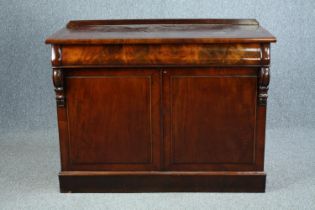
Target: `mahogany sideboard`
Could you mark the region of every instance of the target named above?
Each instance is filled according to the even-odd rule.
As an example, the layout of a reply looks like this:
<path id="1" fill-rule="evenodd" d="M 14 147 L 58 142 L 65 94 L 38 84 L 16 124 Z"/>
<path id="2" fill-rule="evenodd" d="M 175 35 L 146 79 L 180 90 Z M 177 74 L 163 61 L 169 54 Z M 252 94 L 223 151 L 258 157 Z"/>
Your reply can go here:
<path id="1" fill-rule="evenodd" d="M 146 20 L 94 20 L 70 21 L 67 26 L 47 38 L 46 43 L 52 45 L 52 58 L 53 80 L 56 96 L 61 158 L 61 170 L 59 177 L 61 192 L 167 192 L 172 191 L 211 192 L 265 192 L 266 175 L 264 171 L 264 157 L 266 110 L 270 72 L 270 44 L 277 39 L 252 19 L 148 19 Z"/>

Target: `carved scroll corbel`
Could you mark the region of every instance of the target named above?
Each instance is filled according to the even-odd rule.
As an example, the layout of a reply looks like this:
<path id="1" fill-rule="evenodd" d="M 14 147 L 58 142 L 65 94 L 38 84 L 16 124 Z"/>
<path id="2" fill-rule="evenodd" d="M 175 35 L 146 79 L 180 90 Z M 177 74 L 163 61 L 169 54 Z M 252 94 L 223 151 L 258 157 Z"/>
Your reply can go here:
<path id="1" fill-rule="evenodd" d="M 270 62 L 270 45 L 269 43 L 267 44 L 262 44 L 261 47 L 261 65 L 265 66 L 269 66 Z"/>
<path id="2" fill-rule="evenodd" d="M 262 67 L 260 68 L 259 77 L 259 82 L 258 99 L 259 105 L 266 106 L 267 102 L 269 85 L 270 77 L 270 71 L 269 67 Z"/>
<path id="3" fill-rule="evenodd" d="M 62 57 L 61 47 L 57 45 L 53 45 L 51 49 L 52 50 L 51 55 L 51 62 L 53 66 L 57 66 L 61 65 L 62 60 L 61 56 Z"/>
<path id="4" fill-rule="evenodd" d="M 60 69 L 53 69 L 53 83 L 55 88 L 56 98 L 56 102 L 58 107 L 64 107 L 65 105 L 65 101 L 64 84 L 64 78 L 63 71 Z"/>

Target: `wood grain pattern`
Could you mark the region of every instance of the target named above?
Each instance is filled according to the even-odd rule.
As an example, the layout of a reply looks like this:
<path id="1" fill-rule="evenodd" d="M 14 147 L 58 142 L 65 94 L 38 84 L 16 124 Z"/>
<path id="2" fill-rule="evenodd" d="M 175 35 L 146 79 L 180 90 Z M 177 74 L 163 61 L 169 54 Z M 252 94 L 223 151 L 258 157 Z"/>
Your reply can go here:
<path id="1" fill-rule="evenodd" d="M 62 66 L 73 65 L 182 65 L 261 65 L 261 46 L 258 44 L 220 44 L 200 45 L 194 44 L 184 45 L 181 44 L 177 45 L 119 45 L 87 46 L 75 45 L 67 46 L 62 48 Z"/>
<path id="2" fill-rule="evenodd" d="M 159 72 L 147 70 L 139 72 L 130 70 L 128 71 L 99 71 L 87 70 L 83 72 L 68 72 L 66 77 L 67 87 L 67 108 L 69 132 L 69 158 L 71 162 L 71 168 L 81 170 L 85 169 L 102 170 L 112 170 L 116 169 L 123 170 L 150 170 L 159 168 L 159 124 L 159 83 Z"/>
<path id="3" fill-rule="evenodd" d="M 231 70 L 226 68 L 213 68 L 211 69 L 197 69 L 169 71 L 163 75 L 164 87 L 163 93 L 166 112 L 164 124 L 164 131 L 166 146 L 166 168 L 170 170 L 234 170 L 239 167 L 245 170 L 255 170 L 255 139 L 257 74 L 257 70 L 253 69 L 235 69 Z"/>

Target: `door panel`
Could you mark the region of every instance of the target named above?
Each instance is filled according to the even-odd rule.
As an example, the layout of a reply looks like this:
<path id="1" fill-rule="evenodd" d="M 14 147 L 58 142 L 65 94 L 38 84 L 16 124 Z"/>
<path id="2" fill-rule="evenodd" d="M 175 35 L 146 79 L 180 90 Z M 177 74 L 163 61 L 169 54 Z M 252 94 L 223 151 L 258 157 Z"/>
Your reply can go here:
<path id="1" fill-rule="evenodd" d="M 257 77 L 256 69 L 236 69 L 212 68 L 214 69 L 174 70 L 169 70 L 164 75 L 164 91 L 163 89 L 165 111 L 164 116 L 164 129 L 165 159 L 166 169 L 181 170 L 229 170 L 240 169 L 249 170 L 254 169 L 255 155 L 255 142 Z"/>
<path id="2" fill-rule="evenodd" d="M 66 95 L 69 133 L 69 153 L 72 169 L 84 170 L 150 170 L 159 168 L 160 160 L 160 84 L 159 71 L 145 70 L 130 70 L 118 71 L 100 70 L 90 71 L 92 70 L 69 72 L 66 77 L 67 91 Z"/>

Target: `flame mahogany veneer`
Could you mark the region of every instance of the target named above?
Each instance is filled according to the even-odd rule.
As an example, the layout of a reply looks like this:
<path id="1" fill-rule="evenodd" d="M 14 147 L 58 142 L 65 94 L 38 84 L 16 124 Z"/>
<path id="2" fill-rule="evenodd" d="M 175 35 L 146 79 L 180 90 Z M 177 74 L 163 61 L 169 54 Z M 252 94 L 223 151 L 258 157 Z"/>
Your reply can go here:
<path id="1" fill-rule="evenodd" d="M 266 108 L 268 94 L 270 54 L 270 43 L 276 41 L 275 37 L 261 27 L 256 20 L 244 19 L 167 19 L 165 20 L 104 20 L 70 21 L 67 26 L 49 37 L 45 42 L 52 45 L 52 58 L 53 80 L 56 96 L 61 158 L 61 170 L 59 177 L 61 192 L 158 192 L 181 191 L 208 192 L 212 191 L 225 192 L 265 192 L 266 175 L 264 171 L 264 159 Z"/>

